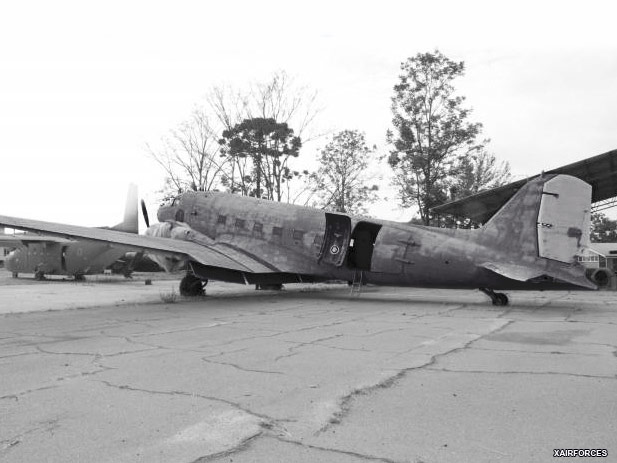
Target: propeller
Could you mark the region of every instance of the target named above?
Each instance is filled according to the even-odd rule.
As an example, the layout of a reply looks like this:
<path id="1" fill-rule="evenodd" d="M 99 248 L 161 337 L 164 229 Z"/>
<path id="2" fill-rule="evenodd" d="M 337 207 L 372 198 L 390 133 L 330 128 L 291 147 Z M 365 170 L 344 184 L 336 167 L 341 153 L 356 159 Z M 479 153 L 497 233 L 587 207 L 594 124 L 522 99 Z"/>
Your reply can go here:
<path id="1" fill-rule="evenodd" d="M 141 206 L 143 217 L 147 228 L 148 227 L 149 228 L 150 227 L 149 218 L 145 202 L 142 198 L 141 202 Z"/>

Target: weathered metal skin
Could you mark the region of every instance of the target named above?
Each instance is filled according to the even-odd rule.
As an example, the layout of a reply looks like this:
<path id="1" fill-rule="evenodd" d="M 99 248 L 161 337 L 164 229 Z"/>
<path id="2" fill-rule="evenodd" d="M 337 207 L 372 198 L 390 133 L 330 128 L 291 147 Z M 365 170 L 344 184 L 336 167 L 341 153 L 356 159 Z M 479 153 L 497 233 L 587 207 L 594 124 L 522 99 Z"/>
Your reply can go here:
<path id="1" fill-rule="evenodd" d="M 159 209 L 158 217 L 161 222 L 180 223 L 184 235 L 180 238 L 195 242 L 206 241 L 222 250 L 244 253 L 267 268 L 283 282 L 295 280 L 288 275 L 296 275 L 299 281 L 308 278 L 354 280 L 361 271 L 363 282 L 385 285 L 443 287 L 485 287 L 495 289 L 563 287 L 567 284 L 595 288 L 585 277 L 584 269 L 573 256 L 569 262 L 560 262 L 538 256 L 538 213 L 545 183 L 554 176 L 535 178 L 518 191 L 483 228 L 472 230 L 451 230 L 354 217 L 349 217 L 353 240 L 344 241 L 345 246 L 340 246 L 341 236 L 332 237 L 327 234 L 326 214 L 321 210 L 213 192 L 188 192 Z M 572 231 L 577 221 L 573 220 L 568 233 L 558 234 L 556 239 L 572 245 L 571 239 L 577 240 L 576 249 L 586 246 L 586 240 Z M 330 264 L 340 259 L 323 259 L 328 252 L 335 255 L 344 249 L 347 255 L 340 266 Z M 573 217 L 589 213 L 591 192 L 589 188 L 588 209 L 572 211 Z M 564 184 L 579 186 L 579 180 L 569 176 Z M 251 282 L 255 276 L 243 275 L 244 282 Z M 240 277 L 229 277 L 230 281 L 243 281 Z M 203 277 L 208 277 L 208 269 L 203 269 Z"/>
<path id="2" fill-rule="evenodd" d="M 105 268 L 128 252 L 131 248 L 120 245 L 81 241 L 63 245 L 55 243 L 34 243 L 24 247 L 16 249 L 9 254 L 5 261 L 5 268 L 12 273 L 35 273 L 40 272 L 47 275 L 81 275 L 102 273 Z"/>
<path id="3" fill-rule="evenodd" d="M 89 274 L 102 273 L 105 269 L 134 248 L 115 243 L 83 240 L 57 239 L 50 236 L 36 234 L 32 235 L 15 235 L 8 243 L 19 246 L 5 258 L 5 267 L 15 276 L 21 273 L 34 273 L 39 279 L 46 275 L 66 275 L 79 277 Z M 128 233 L 138 234 L 137 188 L 135 185 L 129 185 L 125 206 L 124 221 L 114 226 L 102 228 Z"/>

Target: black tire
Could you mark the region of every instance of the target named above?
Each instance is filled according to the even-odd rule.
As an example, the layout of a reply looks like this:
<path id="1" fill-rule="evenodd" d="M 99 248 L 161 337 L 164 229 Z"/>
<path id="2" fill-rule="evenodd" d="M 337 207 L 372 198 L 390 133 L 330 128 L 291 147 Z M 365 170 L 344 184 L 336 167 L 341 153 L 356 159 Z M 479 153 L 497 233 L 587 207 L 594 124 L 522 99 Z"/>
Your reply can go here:
<path id="1" fill-rule="evenodd" d="M 201 296 L 205 296 L 205 290 L 204 288 L 207 283 L 207 280 L 202 281 L 201 279 L 192 274 L 188 274 L 183 277 L 180 283 L 180 294 L 183 296 L 192 297 Z"/>
<path id="2" fill-rule="evenodd" d="M 502 293 L 496 293 L 495 296 L 495 300 L 493 301 L 493 305 L 500 306 L 507 306 L 509 302 L 509 300 L 506 294 Z"/>

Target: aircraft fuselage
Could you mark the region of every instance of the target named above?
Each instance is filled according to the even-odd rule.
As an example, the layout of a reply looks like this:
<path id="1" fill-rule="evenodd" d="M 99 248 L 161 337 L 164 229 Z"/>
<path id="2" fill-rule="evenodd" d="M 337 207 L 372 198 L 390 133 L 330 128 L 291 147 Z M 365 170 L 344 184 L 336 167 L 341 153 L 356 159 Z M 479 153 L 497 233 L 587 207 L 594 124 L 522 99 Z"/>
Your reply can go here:
<path id="1" fill-rule="evenodd" d="M 491 237 L 482 229 L 458 230 L 429 227 L 327 213 L 316 209 L 220 193 L 205 192 L 188 192 L 179 197 L 172 203 L 161 207 L 158 214 L 158 220 L 179 222 L 204 235 L 204 238 L 233 249 L 241 250 L 272 269 L 278 275 L 288 275 L 281 282 L 337 279 L 351 281 L 357 280 L 360 273 L 363 282 L 384 285 L 437 287 L 467 287 L 516 288 L 524 286 L 521 282 L 506 278 L 479 265 L 484 262 L 505 261 L 523 262 L 533 260 L 514 249 L 491 247 Z M 215 274 L 209 275 L 205 268 L 200 276 L 221 279 Z"/>
<path id="2" fill-rule="evenodd" d="M 74 276 L 101 273 L 110 265 L 124 255 L 130 248 L 102 243 L 83 241 L 64 244 L 60 243 L 32 243 L 14 250 L 5 258 L 5 268 L 14 274 L 40 272 L 47 275 L 69 275 Z"/>

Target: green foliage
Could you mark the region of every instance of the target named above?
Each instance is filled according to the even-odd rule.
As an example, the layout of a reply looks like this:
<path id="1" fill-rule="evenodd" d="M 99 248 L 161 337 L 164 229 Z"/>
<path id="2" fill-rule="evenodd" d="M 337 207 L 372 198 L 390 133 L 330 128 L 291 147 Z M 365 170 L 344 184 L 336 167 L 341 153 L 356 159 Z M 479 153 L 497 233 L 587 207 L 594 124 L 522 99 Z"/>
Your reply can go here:
<path id="1" fill-rule="evenodd" d="M 455 183 L 453 179 L 459 170 L 466 171 L 466 177 L 458 188 L 470 190 L 477 187 L 471 180 L 479 175 L 479 161 L 485 163 L 487 159 L 481 157 L 487 140 L 477 141 L 483 125 L 467 121 L 471 110 L 463 107 L 464 97 L 455 95 L 452 82 L 464 73 L 464 63 L 451 60 L 438 51 L 431 53 L 420 53 L 401 64 L 401 73 L 392 98 L 393 124 L 394 130 L 388 132 L 388 142 L 393 146 L 388 161 L 394 172 L 394 184 L 397 188 L 402 206 L 417 205 L 422 223 L 429 225 L 431 217 L 429 212 L 431 208 L 448 200 L 450 187 Z"/>
<path id="2" fill-rule="evenodd" d="M 320 166 L 315 177 L 321 207 L 328 210 L 356 214 L 365 214 L 367 205 L 377 200 L 377 186 L 368 184 L 368 178 L 367 171 L 371 157 L 375 155 L 375 150 L 368 147 L 366 143 L 364 134 L 355 130 L 344 130 L 334 135 L 332 139 L 321 152 L 319 159 Z"/>
<path id="3" fill-rule="evenodd" d="M 597 243 L 613 243 L 617 242 L 617 221 L 609 219 L 605 214 L 599 213 L 592 213 L 591 218 L 591 228 L 590 241 Z"/>
<path id="4" fill-rule="evenodd" d="M 455 165 L 454 174 L 450 188 L 450 195 L 452 200 L 459 199 L 475 194 L 481 191 L 494 188 L 505 184 L 509 182 L 511 177 L 509 163 L 505 162 L 498 162 L 495 156 L 485 151 L 482 151 L 468 156 L 461 157 Z"/>
<path id="5" fill-rule="evenodd" d="M 230 191 L 244 195 L 281 201 L 284 193 L 282 186 L 297 174 L 288 167 L 288 161 L 290 157 L 298 157 L 301 146 L 301 139 L 294 135 L 294 131 L 285 123 L 279 123 L 271 118 L 253 118 L 244 120 L 230 129 L 223 131 L 220 142 L 222 154 L 233 167 L 230 173 L 224 180 L 227 184 Z"/>

